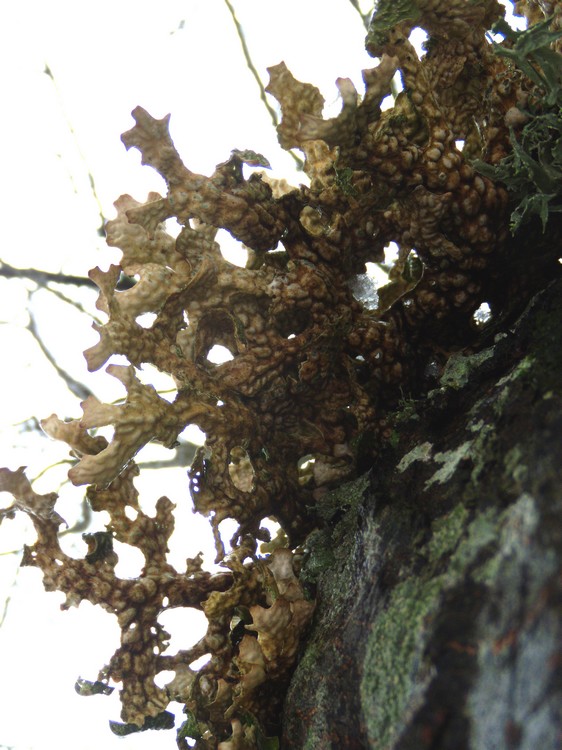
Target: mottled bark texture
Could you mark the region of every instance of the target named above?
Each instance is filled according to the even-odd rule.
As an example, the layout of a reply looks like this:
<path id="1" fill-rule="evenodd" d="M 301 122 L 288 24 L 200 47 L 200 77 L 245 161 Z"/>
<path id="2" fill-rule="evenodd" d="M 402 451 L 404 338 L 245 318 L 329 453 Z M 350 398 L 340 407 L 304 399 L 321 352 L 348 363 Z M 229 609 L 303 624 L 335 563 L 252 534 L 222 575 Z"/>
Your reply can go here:
<path id="1" fill-rule="evenodd" d="M 325 527 L 312 536 L 303 575 L 317 589 L 318 603 L 312 629 L 285 701 L 283 748 L 307 749 L 458 750 L 551 750 L 562 747 L 562 595 L 562 284 L 559 280 L 537 295 L 517 322 L 476 354 L 453 356 L 435 387 L 424 399 L 404 403 L 384 457 L 366 476 L 339 489 L 322 503 Z"/>

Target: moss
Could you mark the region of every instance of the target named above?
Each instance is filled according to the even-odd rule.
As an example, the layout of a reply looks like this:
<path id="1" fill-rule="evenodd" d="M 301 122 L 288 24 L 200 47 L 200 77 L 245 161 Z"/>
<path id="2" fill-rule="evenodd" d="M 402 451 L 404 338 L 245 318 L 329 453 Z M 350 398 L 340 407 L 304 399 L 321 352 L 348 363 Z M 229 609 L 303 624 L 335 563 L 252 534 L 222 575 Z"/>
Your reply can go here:
<path id="1" fill-rule="evenodd" d="M 369 475 L 367 474 L 351 482 L 346 483 L 326 494 L 318 504 L 317 508 L 319 516 L 331 526 L 330 542 L 332 546 L 333 553 L 337 558 L 348 553 L 347 545 L 352 542 L 356 524 L 357 512 L 363 502 L 366 491 L 369 485 Z"/>
<path id="2" fill-rule="evenodd" d="M 369 484 L 369 479 L 368 475 L 364 475 L 355 480 L 343 484 L 327 493 L 318 503 L 317 507 L 319 516 L 326 521 L 331 521 L 337 516 L 341 515 L 342 510 L 350 510 L 354 511 L 363 500 L 365 491 Z"/>
<path id="3" fill-rule="evenodd" d="M 562 311 L 557 307 L 551 308 L 536 311 L 533 322 L 531 341 L 533 352 L 538 364 L 535 374 L 540 388 L 545 393 L 553 389 L 555 393 L 559 391 L 558 373 L 562 370 L 562 349 L 559 343 L 560 330 L 562 330 Z"/>
<path id="4" fill-rule="evenodd" d="M 507 452 L 503 460 L 504 468 L 504 474 L 508 479 L 512 479 L 518 486 L 528 478 L 528 468 L 525 464 L 523 451 L 520 445 L 516 445 Z"/>
<path id="5" fill-rule="evenodd" d="M 316 530 L 309 535 L 304 546 L 305 556 L 299 576 L 301 583 L 307 586 L 316 584 L 320 575 L 334 564 L 334 553 L 332 544 L 330 534 L 327 530 Z"/>
<path id="6" fill-rule="evenodd" d="M 418 690 L 429 678 L 429 674 L 424 674 L 423 654 L 424 642 L 424 623 L 436 609 L 442 582 L 438 579 L 422 581 L 413 578 L 396 587 L 386 610 L 377 619 L 369 636 L 364 664 L 364 672 L 360 687 L 361 699 L 369 740 L 385 748 L 399 731 L 406 716 L 407 708 L 413 696 L 414 690 Z"/>
<path id="7" fill-rule="evenodd" d="M 420 577 L 412 576 L 395 588 L 385 608 L 375 620 L 367 642 L 363 676 L 360 687 L 361 699 L 369 739 L 376 747 L 387 747 L 400 732 L 417 700 L 432 678 L 430 667 L 425 659 L 424 652 L 433 632 L 432 623 L 441 606 L 443 596 L 466 577 L 484 549 L 496 540 L 502 519 L 494 510 L 484 511 L 471 521 L 469 511 L 460 502 L 450 512 L 433 523 L 431 538 L 420 552 L 428 559 Z M 439 563 L 450 555 L 445 573 L 439 573 L 442 567 Z"/>
<path id="8" fill-rule="evenodd" d="M 506 116 L 513 115 L 512 120 L 525 123 L 519 135 L 510 126 L 510 141 L 512 149 L 509 155 L 493 166 L 476 159 L 475 166 L 483 174 L 494 180 L 503 182 L 509 189 L 514 207 L 510 222 L 512 234 L 533 217 L 540 218 L 543 234 L 551 214 L 562 211 L 561 197 L 562 171 L 562 119 L 560 115 L 562 100 L 562 77 L 560 73 L 560 55 L 550 46 L 562 36 L 562 30 L 548 30 L 553 19 L 549 18 L 523 31 L 515 31 L 503 20 L 497 22 L 493 28 L 511 41 L 509 47 L 493 42 L 497 54 L 508 59 L 522 71 L 537 88 L 526 96 L 526 106 L 514 107 Z"/>
<path id="9" fill-rule="evenodd" d="M 460 503 L 448 514 L 436 520 L 433 525 L 432 530 L 432 536 L 426 547 L 426 552 L 430 561 L 439 560 L 441 557 L 450 552 L 457 546 L 459 538 L 466 524 L 468 515 L 468 511 L 464 505 Z"/>

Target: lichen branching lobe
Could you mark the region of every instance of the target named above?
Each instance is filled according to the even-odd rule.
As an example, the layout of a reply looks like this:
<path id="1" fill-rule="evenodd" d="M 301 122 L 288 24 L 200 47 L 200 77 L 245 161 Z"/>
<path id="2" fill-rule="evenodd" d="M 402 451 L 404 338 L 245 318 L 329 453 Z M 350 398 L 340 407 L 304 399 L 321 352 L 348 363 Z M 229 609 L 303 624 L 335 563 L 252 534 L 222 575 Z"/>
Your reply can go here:
<path id="1" fill-rule="evenodd" d="M 84 353 L 89 370 L 98 370 L 115 354 L 125 357 L 129 365 L 107 365 L 106 372 L 121 382 L 127 394 L 120 404 L 104 404 L 92 395 L 82 403 L 83 417 L 66 423 L 53 415 L 41 423 L 49 435 L 68 444 L 77 460 L 68 475 L 75 485 L 85 485 L 92 510 L 109 513 L 108 527 L 86 535 L 84 559 L 70 558 L 59 546 L 56 494 L 37 495 L 22 470 L 0 470 L 0 487 L 14 494 L 14 504 L 0 518 L 27 511 L 37 530 L 37 543 L 26 549 L 24 564 L 41 567 L 46 589 L 64 591 L 68 607 L 86 599 L 117 615 L 122 644 L 92 684 L 99 694 L 110 681 L 121 684 L 123 729 L 169 726 L 166 709 L 171 700 L 184 704 L 187 717 L 177 736 L 180 748 L 192 737 L 198 748 L 255 748 L 277 733 L 283 693 L 315 607 L 298 580 L 300 546 L 319 522 L 314 506 L 321 495 L 357 471 L 360 446 L 372 446 L 371 465 L 385 436 L 385 417 L 400 395 L 417 387 L 426 362 L 475 343 L 477 333 L 472 314 L 484 300 L 490 304 L 493 316 L 508 315 L 510 305 L 521 305 L 532 292 L 524 274 L 511 271 L 510 196 L 506 186 L 473 167 L 476 158 L 493 167 L 511 155 L 518 125 L 512 111 L 522 100 L 541 100 L 540 86 L 490 44 L 485 33 L 504 13 L 497 0 L 413 0 L 396 4 L 380 0 L 366 42 L 376 64 L 363 72 L 365 91 L 360 96 L 349 79 L 337 79 L 343 107 L 338 117 L 323 119 L 323 98 L 316 87 L 296 80 L 283 62 L 271 68 L 267 91 L 279 101 L 283 116 L 277 132 L 282 148 L 302 150 L 309 185 L 292 188 L 266 174 L 268 160 L 252 151 L 236 151 L 209 176 L 197 175 L 184 164 L 169 135 L 169 116 L 158 120 L 139 106 L 132 112 L 135 124 L 121 139 L 165 179 L 167 195 L 152 194 L 142 203 L 125 194 L 116 201 L 117 217 L 107 224 L 107 244 L 122 251 L 120 264 L 89 272 L 100 291 L 97 305 L 108 321 L 94 325 L 100 340 Z M 188 471 L 194 507 L 212 523 L 221 573 L 204 571 L 200 556 L 188 559 L 184 570 L 177 570 L 167 561 L 167 544 L 174 527 L 174 505 L 165 497 L 158 500 L 154 517 L 143 513 L 133 481 L 138 472 L 133 457 L 151 440 L 172 447 L 187 426 L 196 424 L 207 438 Z M 208 631 L 191 649 L 171 653 L 169 637 L 157 620 L 163 610 L 187 606 L 205 612 Z M 353 297 L 354 281 L 368 262 L 381 263 L 390 241 L 399 251 L 387 288 L 380 289 L 378 309 Z M 114 540 L 139 548 L 145 559 L 139 578 L 124 580 L 115 575 Z M 172 377 L 178 391 L 170 402 L 138 378 L 138 369 L 147 363 Z M 249 250 L 245 269 L 225 261 L 215 235 L 224 228 Z M 532 277 L 547 278 L 556 266 L 556 249 L 542 252 Z M 238 527 L 226 556 L 218 525 L 233 518 Z M 421 57 L 408 39 L 414 25 L 430 35 Z M 404 86 L 389 109 L 381 108 L 398 70 Z M 207 356 L 214 345 L 226 346 L 233 358 L 214 365 Z M 271 545 L 262 521 L 274 517 L 283 531 Z M 517 10 L 536 23 L 537 3 L 518 2 Z M 176 672 L 173 681 L 160 688 L 153 679 L 164 670 Z M 174 217 L 182 228 L 177 238 L 167 233 L 164 222 Z M 130 289 L 117 291 L 121 274 L 138 279 Z M 106 424 L 115 428 L 110 442 L 94 433 Z M 553 29 L 560 27 L 560 2 L 552 2 Z M 211 657 L 199 670 L 190 666 L 205 654 Z M 155 316 L 149 328 L 138 322 L 148 312 Z"/>

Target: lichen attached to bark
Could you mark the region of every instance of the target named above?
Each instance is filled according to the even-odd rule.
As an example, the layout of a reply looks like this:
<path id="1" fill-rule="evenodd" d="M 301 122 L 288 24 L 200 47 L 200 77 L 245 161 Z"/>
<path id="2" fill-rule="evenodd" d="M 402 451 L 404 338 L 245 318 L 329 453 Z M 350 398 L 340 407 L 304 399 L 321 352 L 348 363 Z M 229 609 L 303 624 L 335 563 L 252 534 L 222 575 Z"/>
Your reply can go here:
<path id="1" fill-rule="evenodd" d="M 412 3 L 379 3 L 366 44 L 376 63 L 362 74 L 366 90 L 360 95 L 348 79 L 338 79 L 343 109 L 334 119 L 322 118 L 324 100 L 316 87 L 297 81 L 283 63 L 271 68 L 268 90 L 281 104 L 280 144 L 303 152 L 309 185 L 292 188 L 265 177 L 268 160 L 252 151 L 234 151 L 209 177 L 193 173 L 183 162 L 169 135 L 169 116 L 157 120 L 139 106 L 133 112 L 134 126 L 122 139 L 165 179 L 167 195 L 150 194 L 144 203 L 123 195 L 116 203 L 117 217 L 107 224 L 107 243 L 123 253 L 119 264 L 89 272 L 100 291 L 97 305 L 107 322 L 94 325 L 100 340 L 84 353 L 90 370 L 99 370 L 114 354 L 127 358 L 128 366 L 110 364 L 105 371 L 122 383 L 127 394 L 119 404 L 104 404 L 92 396 L 82 403 L 83 417 L 67 423 L 53 415 L 42 422 L 46 433 L 69 444 L 76 461 L 68 476 L 75 485 L 85 485 L 92 510 L 110 514 L 106 529 L 87 536 L 84 559 L 70 558 L 59 546 L 56 495 L 36 496 L 21 470 L 0 473 L 0 488 L 13 493 L 16 502 L 0 515 L 0 520 L 22 510 L 31 516 L 39 538 L 25 553 L 24 563 L 42 568 L 46 588 L 66 592 L 65 608 L 86 599 L 116 614 L 122 633 L 120 647 L 92 685 L 122 684 L 123 722 L 143 728 L 167 725 L 164 713 L 170 701 L 183 703 L 188 717 L 177 737 L 181 748 L 193 737 L 198 748 L 262 748 L 265 735 L 277 733 L 284 691 L 314 608 L 297 577 L 306 535 L 325 521 L 316 506 L 328 490 L 354 475 L 388 438 L 385 416 L 403 394 L 419 387 L 425 368 L 476 341 L 475 310 L 486 300 L 496 320 L 524 302 L 537 283 L 557 271 L 557 248 L 547 230 L 530 276 L 511 257 L 507 187 L 473 169 L 474 156 L 493 167 L 512 154 L 518 126 L 512 110 L 527 96 L 540 103 L 540 84 L 490 46 L 485 33 L 504 12 L 496 0 Z M 161 497 L 151 518 L 141 510 L 134 484 L 136 455 L 150 440 L 171 447 L 188 425 L 197 425 L 207 437 L 188 471 L 195 510 L 210 519 L 223 572 L 207 573 L 197 556 L 178 572 L 167 560 L 167 543 L 174 527 L 174 505 Z M 167 635 L 157 620 L 162 612 L 172 607 L 193 607 L 206 613 L 208 632 L 195 647 L 170 655 Z M 368 262 L 381 262 L 390 241 L 400 248 L 388 287 L 379 290 L 378 305 L 353 294 Z M 117 578 L 111 539 L 139 548 L 146 562 L 138 579 Z M 147 363 L 170 375 L 177 388 L 171 401 L 138 378 L 138 370 Z M 216 236 L 222 227 L 249 250 L 245 269 L 224 259 Z M 260 553 L 258 543 L 270 541 L 262 522 L 270 516 L 283 527 L 279 543 Z M 408 39 L 414 25 L 429 32 L 425 53 L 419 56 Z M 226 518 L 238 526 L 227 557 L 218 528 Z M 390 109 L 382 109 L 397 70 L 404 87 Z M 228 348 L 232 359 L 216 365 L 207 357 L 215 344 Z M 175 671 L 175 678 L 163 688 L 153 678 L 163 670 Z M 166 232 L 165 221 L 174 217 L 182 228 L 176 239 Z M 116 290 L 121 273 L 137 279 L 132 289 Z M 109 442 L 94 432 L 107 424 L 115 429 Z M 197 671 L 189 665 L 207 653 L 211 659 Z M 148 312 L 155 317 L 149 328 L 138 321 Z M 534 19 L 535 4 L 519 4 Z"/>

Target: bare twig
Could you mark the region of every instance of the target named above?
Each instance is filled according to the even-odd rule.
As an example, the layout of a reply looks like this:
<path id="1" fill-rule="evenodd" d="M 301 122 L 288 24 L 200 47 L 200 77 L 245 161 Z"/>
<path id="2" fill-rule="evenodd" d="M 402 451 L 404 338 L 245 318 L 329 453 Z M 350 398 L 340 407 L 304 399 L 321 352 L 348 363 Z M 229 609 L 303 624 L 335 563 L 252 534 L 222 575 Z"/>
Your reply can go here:
<path id="1" fill-rule="evenodd" d="M 366 30 L 368 31 L 371 12 L 367 13 L 362 12 L 359 4 L 359 0 L 348 0 L 351 4 L 359 14 L 361 18 Z"/>
<path id="2" fill-rule="evenodd" d="M 92 194 L 97 207 L 100 219 L 100 223 L 97 229 L 98 236 L 105 237 L 105 232 L 104 228 L 106 221 L 101 202 L 97 193 L 94 177 L 88 165 L 85 157 L 80 147 L 79 140 L 65 109 L 63 99 L 56 80 L 48 64 L 45 62 L 44 72 L 51 80 L 54 87 L 61 111 L 66 122 L 68 128 L 73 138 L 77 152 L 82 162 L 87 174 Z"/>
<path id="3" fill-rule="evenodd" d="M 38 331 L 32 311 L 28 310 L 29 316 L 29 322 L 27 328 L 36 341 L 45 357 L 73 394 L 82 400 L 93 394 L 89 388 L 75 379 L 65 370 L 58 365 L 53 356 L 46 346 Z"/>
<path id="4" fill-rule="evenodd" d="M 270 117 L 275 128 L 277 128 L 279 124 L 278 116 L 274 108 L 270 104 L 267 98 L 265 87 L 257 70 L 253 62 L 245 39 L 243 28 L 238 20 L 234 9 L 229 0 L 224 1 L 232 17 L 248 68 L 256 81 L 260 91 L 260 97 Z M 289 151 L 299 170 L 303 169 L 304 165 L 303 161 L 293 151 Z"/>
<path id="5" fill-rule="evenodd" d="M 5 262 L 0 259 L 0 276 L 6 278 L 28 279 L 45 288 L 48 283 L 68 284 L 78 286 L 86 286 L 94 289 L 98 289 L 97 285 L 88 277 L 70 275 L 62 273 L 56 273 L 30 268 L 16 268 Z M 134 279 L 122 274 L 116 286 L 117 291 L 123 291 L 132 287 L 136 283 Z"/>
<path id="6" fill-rule="evenodd" d="M 66 304 L 68 304 L 76 308 L 80 312 L 88 316 L 92 320 L 101 325 L 101 320 L 95 315 L 84 307 L 79 301 L 65 295 L 57 289 L 48 285 L 43 288 L 50 293 Z"/>
<path id="7" fill-rule="evenodd" d="M 36 283 L 40 286 L 45 286 L 50 282 L 97 288 L 93 281 L 86 277 L 68 275 L 61 273 L 53 273 L 31 268 L 17 268 L 12 266 L 5 262 L 0 260 L 0 276 L 7 278 L 23 278 L 28 279 Z"/>
<path id="8" fill-rule="evenodd" d="M 7 595 L 4 604 L 2 612 L 0 615 L 0 629 L 2 626 L 6 618 L 11 601 L 12 597 L 11 591 L 15 588 L 20 569 L 19 564 L 16 568 L 12 583 L 10 587 L 10 591 Z M 17 550 L 12 550 L 7 552 L 1 554 L 22 554 L 22 549 Z"/>

